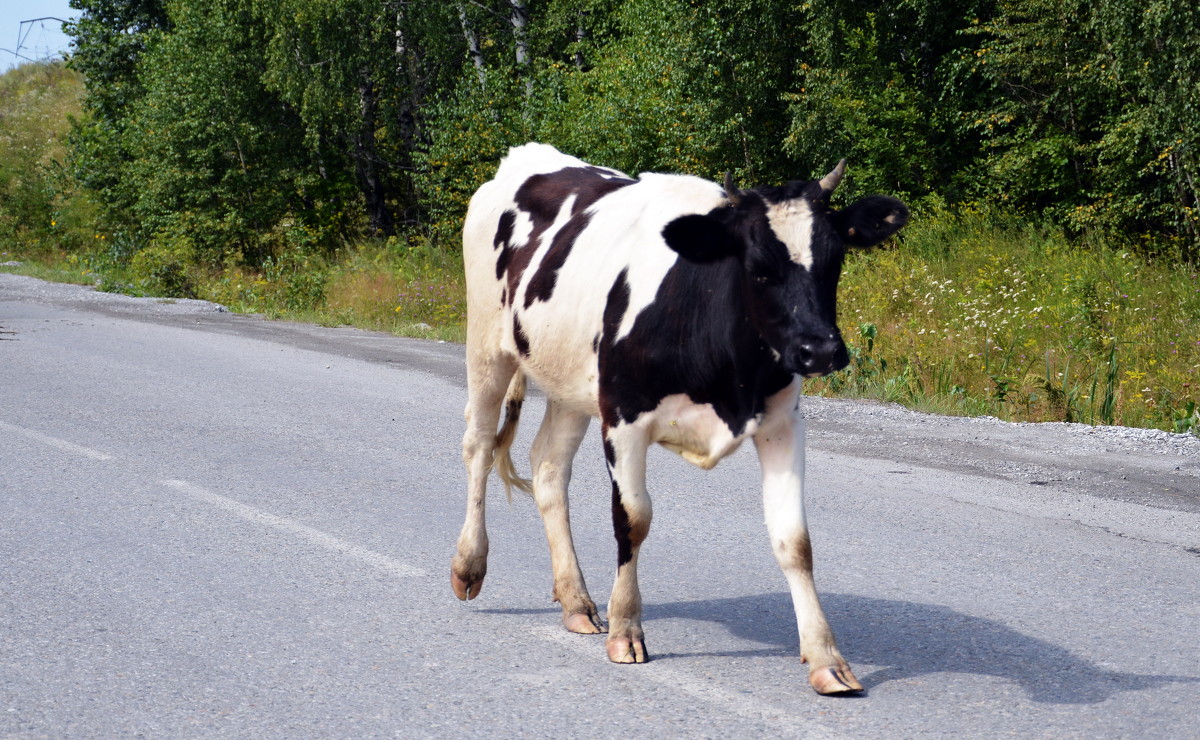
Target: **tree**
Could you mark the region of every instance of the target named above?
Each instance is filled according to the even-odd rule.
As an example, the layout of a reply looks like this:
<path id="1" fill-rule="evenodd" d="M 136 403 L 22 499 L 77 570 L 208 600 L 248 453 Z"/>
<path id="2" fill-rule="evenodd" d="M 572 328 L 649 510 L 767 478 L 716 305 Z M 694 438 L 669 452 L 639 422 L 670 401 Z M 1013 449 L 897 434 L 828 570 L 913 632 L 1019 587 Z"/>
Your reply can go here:
<path id="1" fill-rule="evenodd" d="M 299 117 L 261 82 L 266 31 L 245 0 L 190 0 L 170 3 L 171 30 L 153 35 L 144 53 L 141 76 L 146 92 L 133 108 L 128 139 L 137 156 L 125 170 L 130 210 L 144 239 L 187 246 L 197 260 L 218 261 L 234 253 L 260 258 L 270 251 L 269 234 L 290 219 L 304 223 L 328 193 L 321 192 L 321 181 L 307 176 L 309 169 Z"/>
<path id="2" fill-rule="evenodd" d="M 701 2 L 674 0 L 632 0 L 614 9 L 589 45 L 569 44 L 543 66 L 538 135 L 573 152 L 632 171 L 662 169 L 716 176 L 730 168 L 742 179 L 765 182 L 797 177 L 795 162 L 779 149 L 785 125 L 785 105 L 779 92 L 794 76 L 795 36 L 787 32 L 797 21 L 792 4 L 773 0 Z M 557 31 L 580 37 L 560 20 Z M 572 56 L 583 51 L 588 65 L 576 64 Z"/>
<path id="3" fill-rule="evenodd" d="M 978 84 L 961 73 L 958 64 L 972 44 L 960 32 L 990 13 L 991 1 L 907 0 L 886 6 L 854 0 L 840 0 L 836 2 L 805 4 L 802 17 L 797 82 L 785 89 L 789 107 L 790 125 L 783 143 L 789 153 L 812 162 L 813 172 L 846 156 L 853 174 L 842 190 L 843 198 L 870 191 L 891 193 L 912 199 L 936 192 L 947 198 L 962 197 L 980 137 L 965 128 L 961 111 L 988 97 Z"/>
<path id="4" fill-rule="evenodd" d="M 308 148 L 317 153 L 326 170 L 337 170 L 348 164 L 362 197 L 371 232 L 392 234 L 395 220 L 389 205 L 388 163 L 382 150 L 383 117 L 387 96 L 393 95 L 398 82 L 392 42 L 399 30 L 394 13 L 384 5 L 357 0 L 256 2 L 256 9 L 269 29 L 264 82 L 299 114 Z"/>
<path id="5" fill-rule="evenodd" d="M 451 241 L 469 197 L 511 145 L 534 139 L 626 171 L 673 170 L 716 178 L 729 169 L 746 185 L 810 177 L 846 156 L 852 168 L 841 198 L 875 190 L 930 203 L 985 202 L 1016 212 L 1044 214 L 1079 230 L 1103 229 L 1173 237 L 1193 256 L 1200 251 L 1200 13 L 1186 0 L 1157 0 L 1139 5 L 1119 0 L 901 0 L 886 6 L 862 0 L 799 4 L 788 0 L 480 0 L 379 2 L 375 0 L 71 0 L 84 13 L 69 29 L 75 36 L 72 65 L 87 76 L 87 116 L 72 133 L 72 168 L 79 181 L 105 205 L 109 219 L 143 240 L 190 233 L 208 254 L 277 252 L 280 231 L 304 242 L 334 245 L 343 237 L 423 229 Z"/>
<path id="6" fill-rule="evenodd" d="M 106 124 L 117 124 L 124 119 L 124 110 L 139 99 L 143 91 L 139 76 L 139 66 L 146 50 L 147 40 L 152 33 L 169 29 L 170 23 L 164 0 L 70 0 L 70 8 L 81 11 L 76 21 L 65 24 L 65 30 L 72 38 L 69 66 L 83 74 L 88 84 L 87 107 L 93 116 Z"/>
<path id="7" fill-rule="evenodd" d="M 1133 4 L 1116 0 L 1106 0 L 1095 5 L 1093 19 L 1102 47 L 1097 66 L 1102 87 L 1115 104 L 1104 120 L 1105 132 L 1098 144 L 1097 182 L 1092 205 L 1079 215 L 1140 232 L 1170 232 L 1181 238 L 1185 253 L 1194 258 L 1200 256 L 1200 10 L 1186 0 L 1160 0 L 1146 4 Z"/>
<path id="8" fill-rule="evenodd" d="M 983 162 L 986 195 L 997 201 L 1036 212 L 1049 211 L 1060 217 L 1086 200 L 1094 184 L 1096 147 L 1102 133 L 1099 125 L 1108 101 L 1094 70 L 1100 43 L 1089 23 L 1079 21 L 1088 17 L 1088 3 L 1081 0 L 1001 0 L 995 18 L 970 30 L 980 41 L 973 64 L 975 73 L 993 86 L 996 94 L 985 106 L 971 113 L 975 127 L 984 133 Z"/>
<path id="9" fill-rule="evenodd" d="M 130 204 L 125 190 L 121 187 L 126 165 L 133 158 L 125 137 L 130 110 L 145 93 L 140 75 L 141 63 L 150 35 L 171 28 L 164 0 L 70 0 L 70 8 L 81 11 L 77 20 L 63 26 L 72 39 L 68 66 L 84 75 L 86 90 L 83 105 L 88 117 L 76 125 L 71 137 L 73 175 L 86 188 L 98 194 L 111 220 L 122 221 Z"/>

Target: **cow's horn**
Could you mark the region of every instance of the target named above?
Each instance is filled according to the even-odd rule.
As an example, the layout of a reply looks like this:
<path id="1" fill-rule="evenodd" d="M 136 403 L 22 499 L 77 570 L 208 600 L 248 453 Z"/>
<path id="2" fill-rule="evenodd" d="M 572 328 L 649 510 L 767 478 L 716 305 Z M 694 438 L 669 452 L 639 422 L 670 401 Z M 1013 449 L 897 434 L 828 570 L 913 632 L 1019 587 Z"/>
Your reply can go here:
<path id="1" fill-rule="evenodd" d="M 727 197 L 733 205 L 737 205 L 741 199 L 741 192 L 734 184 L 731 172 L 727 170 L 724 177 L 724 189 Z"/>
<path id="2" fill-rule="evenodd" d="M 845 173 L 846 161 L 843 157 L 830 173 L 820 180 L 820 187 L 827 193 L 831 193 L 837 188 Z"/>

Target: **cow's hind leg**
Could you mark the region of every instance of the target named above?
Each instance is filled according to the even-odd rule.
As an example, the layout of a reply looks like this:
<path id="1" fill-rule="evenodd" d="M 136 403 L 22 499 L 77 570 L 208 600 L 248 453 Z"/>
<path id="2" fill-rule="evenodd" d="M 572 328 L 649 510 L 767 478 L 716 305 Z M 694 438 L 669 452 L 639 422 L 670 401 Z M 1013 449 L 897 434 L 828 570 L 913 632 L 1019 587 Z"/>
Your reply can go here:
<path id="1" fill-rule="evenodd" d="M 618 553 L 617 573 L 608 609 L 609 633 L 606 646 L 609 660 L 620 663 L 645 663 L 648 658 L 641 621 L 642 602 L 637 577 L 637 563 L 640 546 L 648 534 L 652 516 L 651 502 L 645 488 L 645 466 L 648 443 L 643 430 L 633 426 L 623 425 L 618 427 L 605 427 L 603 431 L 606 457 L 612 484 L 612 517 Z"/>
<path id="2" fill-rule="evenodd" d="M 563 625 L 571 632 L 593 634 L 607 631 L 588 592 L 575 552 L 569 519 L 568 488 L 574 456 L 586 432 L 591 417 L 570 410 L 554 400 L 548 400 L 544 419 L 531 448 L 534 496 L 543 520 L 550 550 L 554 584 L 554 599 L 561 604 Z"/>
<path id="3" fill-rule="evenodd" d="M 809 663 L 809 682 L 820 694 L 840 694 L 860 692 L 863 688 L 840 653 L 836 641 L 819 602 L 813 577 L 813 561 L 803 502 L 804 458 L 804 420 L 796 414 L 784 411 L 758 432 L 754 437 L 762 468 L 765 518 L 774 554 L 789 584 L 799 631 L 802 662 Z M 795 405 L 794 393 L 788 401 L 786 391 L 772 402 Z"/>
<path id="4" fill-rule="evenodd" d="M 485 517 L 485 499 L 487 480 L 492 467 L 496 446 L 497 427 L 507 388 L 516 370 L 516 361 L 506 355 L 486 356 L 468 349 L 468 401 L 465 412 L 466 430 L 463 440 L 463 457 L 468 473 L 468 494 L 466 515 L 451 568 L 451 584 L 456 596 L 463 600 L 472 599 L 479 595 L 487 568 L 488 541 Z"/>

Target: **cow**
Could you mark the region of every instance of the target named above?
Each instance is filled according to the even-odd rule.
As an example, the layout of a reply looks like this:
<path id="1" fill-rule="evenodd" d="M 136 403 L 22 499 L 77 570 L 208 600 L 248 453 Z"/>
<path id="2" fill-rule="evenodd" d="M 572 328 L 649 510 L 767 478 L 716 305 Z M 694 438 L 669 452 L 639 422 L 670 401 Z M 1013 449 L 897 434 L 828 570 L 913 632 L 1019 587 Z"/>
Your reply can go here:
<path id="1" fill-rule="evenodd" d="M 875 246 L 907 223 L 908 208 L 894 197 L 870 196 L 837 211 L 828 202 L 845 171 L 844 159 L 822 179 L 741 191 L 727 174 L 723 186 L 691 175 L 644 173 L 636 178 L 565 155 L 549 145 L 532 143 L 513 148 L 471 200 L 462 230 L 467 300 L 467 400 L 462 454 L 468 473 L 467 513 L 451 566 L 452 591 L 462 600 L 478 597 L 486 572 L 485 490 L 490 472 L 495 468 L 510 494 L 513 487 L 532 493 L 544 523 L 552 561 L 553 591 L 567 631 L 606 634 L 607 656 L 614 663 L 647 662 L 637 570 L 639 548 L 649 532 L 652 509 L 645 482 L 647 448 L 655 442 L 707 470 L 750 438 L 761 465 L 765 519 L 771 546 L 790 588 L 810 684 L 822 695 L 863 691 L 839 649 L 820 605 L 812 576 L 812 552 L 803 503 L 805 425 L 798 407 L 803 377 L 820 377 L 847 366 L 848 354 L 836 324 L 836 290 L 846 248 Z M 598 417 L 610 481 L 618 566 L 604 624 L 586 586 L 574 551 L 566 492 L 574 458 L 592 418 Z M 511 460 L 511 449 L 529 379 L 544 391 L 546 414 L 531 446 L 532 479 L 522 479 Z"/>

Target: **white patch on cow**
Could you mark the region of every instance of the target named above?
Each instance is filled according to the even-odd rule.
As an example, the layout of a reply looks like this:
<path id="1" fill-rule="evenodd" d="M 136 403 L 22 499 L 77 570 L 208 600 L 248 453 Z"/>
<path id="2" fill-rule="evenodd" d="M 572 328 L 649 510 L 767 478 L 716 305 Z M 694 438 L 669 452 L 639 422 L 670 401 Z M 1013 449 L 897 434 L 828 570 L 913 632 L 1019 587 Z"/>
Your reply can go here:
<path id="1" fill-rule="evenodd" d="M 813 255 L 811 247 L 812 237 L 813 214 L 809 202 L 801 198 L 768 205 L 767 213 L 769 224 L 779 240 L 786 246 L 793 261 L 811 271 L 813 263 Z"/>
<path id="2" fill-rule="evenodd" d="M 802 385 L 795 380 L 791 385 L 767 399 L 766 417 L 756 433 L 755 440 L 762 473 L 765 523 L 770 531 L 785 539 L 790 538 L 807 528 L 803 502 L 805 462 L 805 421 L 797 403 Z"/>
<path id="3" fill-rule="evenodd" d="M 528 245 L 533 229 L 533 222 L 528 212 L 518 209 L 514 202 L 510 210 L 515 211 L 516 216 L 514 220 L 512 234 L 509 241 L 510 246 L 519 247 Z"/>
<path id="4" fill-rule="evenodd" d="M 733 430 L 718 416 L 711 404 L 698 404 L 685 394 L 674 394 L 664 398 L 654 410 L 641 414 L 634 423 L 646 430 L 647 438 L 678 454 L 688 462 L 703 469 L 711 469 L 721 460 L 736 450 L 746 438 L 753 435 L 759 428 L 760 418 L 750 419 L 742 430 Z"/>

